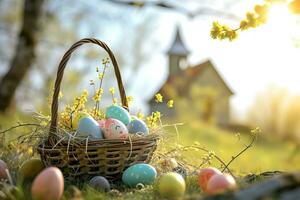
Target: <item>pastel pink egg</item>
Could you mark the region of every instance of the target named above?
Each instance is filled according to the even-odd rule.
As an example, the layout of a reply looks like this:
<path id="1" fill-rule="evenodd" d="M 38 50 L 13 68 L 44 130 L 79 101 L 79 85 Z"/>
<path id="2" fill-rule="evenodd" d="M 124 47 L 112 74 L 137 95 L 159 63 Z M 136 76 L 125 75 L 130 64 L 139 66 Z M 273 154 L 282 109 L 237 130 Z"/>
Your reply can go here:
<path id="1" fill-rule="evenodd" d="M 62 196 L 64 189 L 64 180 L 62 172 L 56 167 L 49 167 L 41 172 L 35 179 L 32 185 L 31 190 L 32 198 L 36 200 L 60 200 Z"/>
<path id="2" fill-rule="evenodd" d="M 216 194 L 221 193 L 227 190 L 231 190 L 236 188 L 236 182 L 234 178 L 231 175 L 227 174 L 215 174 L 215 175 L 211 177 L 207 184 L 207 193 L 212 195 Z"/>
<path id="3" fill-rule="evenodd" d="M 201 191 L 207 192 L 207 184 L 210 178 L 214 175 L 218 174 L 222 174 L 223 173 L 216 168 L 212 167 L 207 167 L 209 168 L 204 168 L 199 171 L 198 178 L 198 183 L 200 187 L 203 190 Z"/>
<path id="4" fill-rule="evenodd" d="M 105 121 L 103 130 L 104 132 L 104 137 L 107 139 L 127 139 L 128 137 L 128 130 L 126 126 L 120 121 L 116 119 L 110 118 Z"/>

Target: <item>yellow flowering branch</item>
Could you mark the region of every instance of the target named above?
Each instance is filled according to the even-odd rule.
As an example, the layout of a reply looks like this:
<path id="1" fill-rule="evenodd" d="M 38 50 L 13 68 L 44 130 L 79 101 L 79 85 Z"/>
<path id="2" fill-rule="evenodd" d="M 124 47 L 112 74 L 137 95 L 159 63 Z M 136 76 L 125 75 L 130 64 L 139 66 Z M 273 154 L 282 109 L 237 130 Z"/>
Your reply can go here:
<path id="1" fill-rule="evenodd" d="M 228 39 L 230 42 L 238 37 L 238 31 L 242 31 L 247 30 L 251 28 L 255 28 L 267 22 L 267 15 L 270 5 L 271 4 L 267 2 L 263 4 L 255 6 L 253 11 L 246 14 L 246 18 L 241 21 L 239 27 L 238 27 L 234 29 L 229 27 L 229 26 L 221 24 L 217 21 L 213 22 L 212 28 L 210 33 L 212 38 L 215 39 L 219 39 L 221 40 Z"/>
<path id="2" fill-rule="evenodd" d="M 99 72 L 99 68 L 97 65 L 96 70 L 96 71 L 98 74 L 98 79 L 100 80 L 99 84 L 99 88 L 96 90 L 95 88 L 94 91 L 95 93 L 93 99 L 95 102 L 94 112 L 94 116 L 98 116 L 99 112 L 100 114 L 99 107 L 99 106 L 103 92 L 103 87 L 102 89 L 103 81 L 104 77 L 109 64 L 109 58 L 106 58 L 102 60 L 102 63 L 104 67 L 102 72 Z"/>

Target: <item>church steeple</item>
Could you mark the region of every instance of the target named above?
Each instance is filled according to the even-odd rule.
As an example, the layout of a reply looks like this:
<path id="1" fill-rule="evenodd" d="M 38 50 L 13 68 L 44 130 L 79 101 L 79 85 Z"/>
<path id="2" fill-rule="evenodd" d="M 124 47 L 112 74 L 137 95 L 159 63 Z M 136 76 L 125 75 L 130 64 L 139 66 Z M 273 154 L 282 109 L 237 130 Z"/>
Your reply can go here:
<path id="1" fill-rule="evenodd" d="M 186 67 L 187 63 L 187 58 L 190 52 L 189 51 L 185 46 L 182 40 L 179 28 L 177 25 L 176 32 L 176 33 L 174 41 L 167 53 L 168 53 L 169 59 L 169 71 L 170 75 L 179 73 L 181 69 L 181 68 Z"/>

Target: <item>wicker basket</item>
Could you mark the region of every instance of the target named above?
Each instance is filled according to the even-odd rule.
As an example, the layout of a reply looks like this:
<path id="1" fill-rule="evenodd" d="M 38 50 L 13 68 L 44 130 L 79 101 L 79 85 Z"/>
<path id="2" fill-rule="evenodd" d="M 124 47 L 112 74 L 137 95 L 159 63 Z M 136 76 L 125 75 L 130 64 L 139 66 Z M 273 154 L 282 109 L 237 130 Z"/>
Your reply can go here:
<path id="1" fill-rule="evenodd" d="M 61 169 L 64 175 L 67 176 L 78 177 L 99 175 L 104 176 L 109 179 L 119 179 L 123 171 L 128 167 L 137 163 L 149 163 L 156 148 L 159 137 L 157 134 L 150 134 L 144 137 L 132 137 L 124 141 L 119 139 L 105 139 L 93 141 L 86 140 L 79 142 L 71 142 L 59 140 L 57 130 L 58 96 L 63 75 L 66 65 L 71 56 L 72 52 L 83 44 L 90 43 L 98 45 L 104 49 L 108 53 L 113 65 L 123 108 L 129 110 L 120 72 L 118 65 L 113 53 L 105 43 L 99 40 L 91 38 L 85 38 L 73 44 L 63 57 L 59 65 L 56 78 L 51 111 L 51 121 L 48 139 L 40 144 L 37 149 L 45 166 L 55 166 Z"/>

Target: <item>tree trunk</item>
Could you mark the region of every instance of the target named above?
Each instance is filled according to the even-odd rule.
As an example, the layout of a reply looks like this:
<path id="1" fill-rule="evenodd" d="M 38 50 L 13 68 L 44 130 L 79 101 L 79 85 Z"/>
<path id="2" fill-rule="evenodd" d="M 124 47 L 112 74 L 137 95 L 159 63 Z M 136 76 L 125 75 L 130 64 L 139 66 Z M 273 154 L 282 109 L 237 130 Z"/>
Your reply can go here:
<path id="1" fill-rule="evenodd" d="M 10 104 L 14 96 L 16 90 L 34 62 L 35 56 L 35 49 L 37 41 L 37 34 L 39 30 L 40 25 L 38 22 L 41 17 L 42 13 L 42 7 L 44 0 L 25 0 L 24 4 L 23 13 L 23 20 L 18 39 L 18 42 L 16 47 L 14 56 L 11 62 L 10 67 L 7 73 L 5 74 L 0 82 L 0 112 L 6 111 Z"/>

